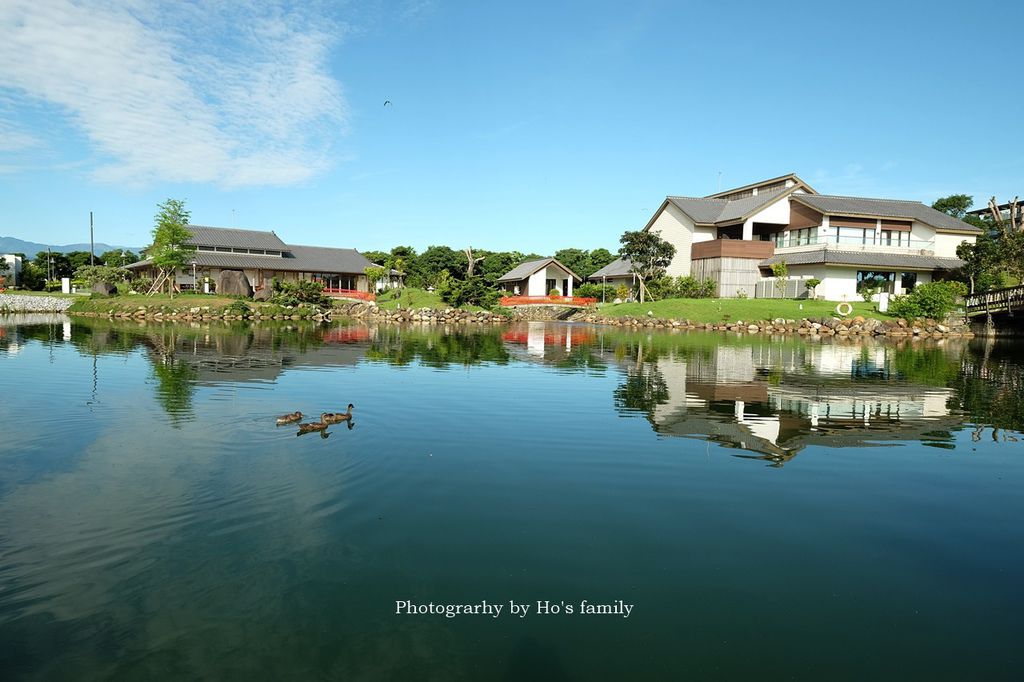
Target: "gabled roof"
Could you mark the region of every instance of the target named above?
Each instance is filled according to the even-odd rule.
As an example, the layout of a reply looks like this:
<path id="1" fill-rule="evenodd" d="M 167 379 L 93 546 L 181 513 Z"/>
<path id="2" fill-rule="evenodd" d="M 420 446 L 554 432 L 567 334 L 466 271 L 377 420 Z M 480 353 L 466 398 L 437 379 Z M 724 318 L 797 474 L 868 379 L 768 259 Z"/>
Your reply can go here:
<path id="1" fill-rule="evenodd" d="M 705 197 L 701 198 L 672 196 L 667 197 L 666 202 L 673 204 L 693 220 L 695 224 L 714 225 L 723 225 L 743 221 L 766 206 L 803 188 L 798 186 L 762 191 L 755 195 L 733 200 Z M 655 219 L 664 206 L 655 215 Z M 648 225 L 653 223 L 654 218 Z"/>
<path id="2" fill-rule="evenodd" d="M 551 264 L 558 266 L 572 276 L 575 280 L 582 281 L 582 278 L 554 258 L 546 258 L 537 260 L 527 261 L 517 266 L 501 277 L 496 281 L 517 281 L 528 278 L 535 273 Z"/>
<path id="3" fill-rule="evenodd" d="M 193 234 L 190 244 L 197 246 L 203 246 L 257 249 L 282 251 L 287 248 L 283 241 L 279 239 L 274 232 L 231 228 L 223 228 L 195 225 L 188 225 L 187 229 Z"/>
<path id="4" fill-rule="evenodd" d="M 941 231 L 949 231 L 974 234 L 980 234 L 980 229 L 927 206 L 920 202 L 899 200 L 823 195 L 795 194 L 791 198 L 824 214 L 857 216 L 881 218 L 899 218 L 918 221 Z"/>
<path id="5" fill-rule="evenodd" d="M 737 192 L 741 192 L 750 189 L 759 188 L 766 185 L 772 185 L 790 180 L 793 182 L 795 187 L 803 188 L 808 192 L 816 194 L 816 191 L 794 173 L 789 173 L 778 177 L 760 181 L 746 185 L 717 192 L 706 197 L 707 198 L 717 198 L 726 196 Z"/>
<path id="6" fill-rule="evenodd" d="M 784 261 L 789 265 L 828 264 L 857 265 L 875 267 L 911 268 L 937 270 L 954 270 L 963 266 L 964 262 L 958 258 L 931 256 L 918 254 L 857 251 L 848 251 L 827 248 L 808 251 L 775 255 L 759 263 L 762 268 Z"/>
<path id="7" fill-rule="evenodd" d="M 627 259 L 623 258 L 619 258 L 602 268 L 591 274 L 588 279 L 594 280 L 598 280 L 604 277 L 617 277 L 628 276 L 633 274 L 631 262 Z"/>

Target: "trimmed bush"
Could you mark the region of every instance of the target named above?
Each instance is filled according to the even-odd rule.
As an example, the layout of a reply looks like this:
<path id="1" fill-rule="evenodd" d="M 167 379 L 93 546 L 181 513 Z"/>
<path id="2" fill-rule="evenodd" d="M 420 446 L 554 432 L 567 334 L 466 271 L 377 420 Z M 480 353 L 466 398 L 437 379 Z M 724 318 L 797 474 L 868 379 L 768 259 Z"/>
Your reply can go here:
<path id="1" fill-rule="evenodd" d="M 948 281 L 937 281 L 915 287 L 912 292 L 906 295 L 896 296 L 890 302 L 888 312 L 892 315 L 908 319 L 920 319 L 924 318 L 942 320 L 955 309 L 958 299 L 967 293 L 966 287 L 962 282 Z"/>

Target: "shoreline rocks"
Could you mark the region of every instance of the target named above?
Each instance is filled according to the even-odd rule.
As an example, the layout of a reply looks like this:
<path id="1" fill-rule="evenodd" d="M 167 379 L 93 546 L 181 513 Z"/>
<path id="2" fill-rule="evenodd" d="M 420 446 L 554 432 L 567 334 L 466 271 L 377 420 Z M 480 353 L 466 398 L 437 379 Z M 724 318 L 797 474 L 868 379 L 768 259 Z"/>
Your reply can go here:
<path id="1" fill-rule="evenodd" d="M 573 321 L 621 327 L 647 328 L 687 329 L 758 334 L 796 334 L 802 336 L 881 336 L 901 338 L 969 338 L 975 336 L 966 320 L 943 321 L 925 320 L 908 321 L 903 319 L 881 320 L 859 316 L 848 318 L 831 317 L 791 319 L 776 318 L 772 320 L 734 321 L 709 323 L 649 317 L 606 317 L 590 312 L 583 312 L 568 318 Z"/>
<path id="2" fill-rule="evenodd" d="M 649 328 L 669 330 L 695 330 L 775 335 L 786 334 L 808 337 L 872 337 L 881 336 L 899 338 L 969 338 L 975 336 L 966 320 L 881 320 L 859 316 L 849 318 L 817 317 L 790 319 L 720 321 L 713 323 L 636 316 L 609 317 L 583 309 L 567 315 L 568 309 L 513 309 L 499 312 L 428 308 L 385 310 L 370 302 L 353 301 L 341 303 L 331 310 L 300 306 L 294 309 L 269 313 L 254 309 L 250 311 L 212 310 L 208 307 L 192 307 L 185 310 L 140 306 L 136 311 L 76 312 L 70 314 L 119 319 L 149 319 L 167 321 L 227 320 L 233 321 L 288 320 L 330 321 L 334 315 L 369 321 L 399 324 L 403 323 L 492 325 L 531 320 L 560 320 L 624 328 Z M 65 299 L 49 299 L 65 304 L 56 312 L 63 312 L 72 301 Z M 22 297 L 26 299 L 41 299 L 45 297 Z"/>
<path id="3" fill-rule="evenodd" d="M 57 313 L 64 313 L 74 303 L 73 299 L 64 298 L 53 296 L 34 296 L 0 293 L 0 313 L 44 312 Z"/>

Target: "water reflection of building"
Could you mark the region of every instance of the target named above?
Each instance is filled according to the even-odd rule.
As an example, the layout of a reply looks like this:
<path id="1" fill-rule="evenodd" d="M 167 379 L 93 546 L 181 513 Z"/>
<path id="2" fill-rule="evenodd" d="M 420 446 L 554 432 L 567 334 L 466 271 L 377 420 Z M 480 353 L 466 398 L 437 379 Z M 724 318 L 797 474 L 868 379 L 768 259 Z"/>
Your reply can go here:
<path id="1" fill-rule="evenodd" d="M 563 360 L 570 356 L 574 348 L 588 346 L 595 341 L 596 335 L 594 328 L 589 326 L 566 324 L 553 324 L 541 321 L 529 321 L 511 327 L 501 334 L 502 340 L 515 356 L 528 360 L 543 360 L 554 361 Z"/>
<path id="2" fill-rule="evenodd" d="M 777 463 L 786 461 L 808 445 L 854 446 L 882 440 L 924 439 L 944 425 L 959 424 L 961 420 L 951 417 L 948 405 L 954 391 L 943 386 L 930 386 L 910 380 L 899 371 L 897 357 L 902 351 L 892 345 L 866 341 L 861 345 L 839 343 L 734 345 L 711 346 L 697 353 L 671 354 L 657 358 L 647 370 L 634 364 L 627 371 L 656 371 L 664 383 L 663 399 L 650 410 L 649 419 L 660 434 L 706 438 L 756 453 Z M 958 350 L 947 345 L 946 353 Z"/>

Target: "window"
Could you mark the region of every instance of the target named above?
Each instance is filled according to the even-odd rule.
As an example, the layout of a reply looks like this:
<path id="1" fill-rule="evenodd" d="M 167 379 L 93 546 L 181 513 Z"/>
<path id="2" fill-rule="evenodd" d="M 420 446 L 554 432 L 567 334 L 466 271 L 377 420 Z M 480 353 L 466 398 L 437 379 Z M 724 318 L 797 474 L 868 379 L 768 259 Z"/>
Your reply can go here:
<path id="1" fill-rule="evenodd" d="M 558 288 L 556 279 L 546 279 L 546 286 L 544 294 L 547 295 L 551 291 Z"/>
<path id="2" fill-rule="evenodd" d="M 881 244 L 888 246 L 902 246 L 909 245 L 909 233 L 904 236 L 904 232 L 889 230 L 883 230 L 881 233 Z"/>
<path id="3" fill-rule="evenodd" d="M 874 288 L 881 292 L 894 293 L 895 272 L 875 271 L 857 271 L 857 288 L 858 294 L 867 288 Z"/>
<path id="4" fill-rule="evenodd" d="M 915 288 L 917 280 L 917 273 L 911 272 L 903 272 L 901 278 L 901 287 L 904 293 L 907 293 L 911 291 Z"/>

